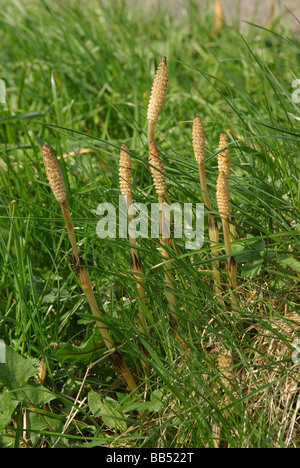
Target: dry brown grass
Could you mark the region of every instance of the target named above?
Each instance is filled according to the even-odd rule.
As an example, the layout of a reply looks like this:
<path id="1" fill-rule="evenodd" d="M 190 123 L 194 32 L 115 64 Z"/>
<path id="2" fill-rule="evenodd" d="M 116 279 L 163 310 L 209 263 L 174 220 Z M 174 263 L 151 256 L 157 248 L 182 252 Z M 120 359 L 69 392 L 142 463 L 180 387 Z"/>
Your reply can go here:
<path id="1" fill-rule="evenodd" d="M 263 324 L 258 324 L 254 327 L 257 333 L 252 343 L 252 353 L 251 366 L 247 366 L 242 369 L 241 378 L 244 385 L 244 394 L 249 395 L 247 399 L 247 410 L 254 419 L 265 412 L 266 422 L 272 432 L 272 438 L 276 435 L 279 447 L 283 444 L 287 447 L 296 447 L 300 439 L 300 381 L 299 376 L 300 362 L 293 362 L 292 357 L 293 347 L 291 347 L 292 342 L 300 337 L 300 315 L 295 312 L 289 312 L 284 317 L 271 319 Z M 282 434 L 286 435 L 282 441 Z"/>

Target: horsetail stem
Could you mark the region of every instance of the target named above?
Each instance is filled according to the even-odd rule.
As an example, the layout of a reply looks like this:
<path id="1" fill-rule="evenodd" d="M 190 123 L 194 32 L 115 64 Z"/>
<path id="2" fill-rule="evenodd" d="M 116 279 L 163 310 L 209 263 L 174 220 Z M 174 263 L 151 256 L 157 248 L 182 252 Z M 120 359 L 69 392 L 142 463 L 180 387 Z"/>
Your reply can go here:
<path id="1" fill-rule="evenodd" d="M 231 216 L 231 211 L 230 196 L 228 187 L 227 182 L 227 178 L 224 172 L 225 171 L 221 171 L 218 176 L 216 193 L 218 208 L 222 221 L 225 248 L 226 254 L 228 257 L 226 263 L 227 268 L 232 288 L 236 289 L 237 285 L 236 272 L 236 264 L 234 259 L 232 256 L 231 243 L 229 225 L 229 220 Z M 231 297 L 236 307 L 237 306 L 237 302 L 235 297 L 232 293 Z"/>
<path id="2" fill-rule="evenodd" d="M 205 148 L 205 137 L 203 124 L 199 116 L 194 119 L 192 131 L 192 139 L 194 155 L 198 165 L 199 171 L 201 189 L 203 194 L 204 203 L 209 211 L 212 211 L 212 207 L 209 195 L 207 189 L 205 166 L 205 157 L 206 153 Z M 208 215 L 208 230 L 211 243 L 212 254 L 217 257 L 219 253 L 217 246 L 219 242 L 219 232 L 216 220 L 210 212 Z M 221 293 L 220 287 L 221 281 L 219 267 L 219 261 L 216 260 L 212 265 L 214 278 L 214 290 L 219 302 L 223 302 L 221 298 L 220 299 Z"/>
<path id="3" fill-rule="evenodd" d="M 175 311 L 176 299 L 172 291 L 174 289 L 172 276 L 170 272 L 171 268 L 171 264 L 168 260 L 170 257 L 169 251 L 163 246 L 167 245 L 170 246 L 170 238 L 164 236 L 164 226 L 166 222 L 166 205 L 165 198 L 168 197 L 168 193 L 166 180 L 163 163 L 162 163 L 158 149 L 154 141 L 149 141 L 149 161 L 151 173 L 159 203 L 159 231 L 162 242 L 161 253 L 164 263 L 163 263 L 165 271 L 165 279 L 169 301 L 170 312 L 174 320 L 178 323 L 178 317 Z"/>
<path id="4" fill-rule="evenodd" d="M 168 74 L 167 61 L 166 57 L 162 57 L 154 78 L 151 94 L 148 106 L 147 116 L 148 124 L 148 143 L 154 139 L 155 125 L 164 102 L 167 90 Z"/>
<path id="5" fill-rule="evenodd" d="M 126 201 L 127 207 L 127 213 L 132 221 L 134 215 L 133 215 L 129 209 L 132 204 L 132 170 L 131 157 L 129 151 L 129 149 L 126 144 L 122 144 L 121 147 L 119 163 L 119 182 L 121 194 L 122 194 Z M 137 245 L 136 237 L 132 237 L 130 230 L 129 231 L 129 237 L 132 247 L 130 251 L 131 265 L 131 269 L 134 274 L 137 281 L 137 289 L 141 301 L 145 304 L 145 290 L 142 279 L 144 272 L 139 257 L 139 251 L 133 247 Z M 139 318 L 143 332 L 147 332 L 147 325 L 142 305 L 140 302 L 139 307 Z"/>
<path id="6" fill-rule="evenodd" d="M 231 212 L 230 195 L 227 183 L 227 177 L 224 171 L 221 170 L 218 177 L 216 194 L 217 200 L 218 208 L 222 221 L 225 249 L 227 257 L 226 262 L 226 266 L 231 283 L 230 292 L 230 296 L 233 311 L 238 311 L 238 303 L 235 295 L 232 290 L 237 288 L 237 279 L 236 277 L 237 273 L 235 259 L 232 257 L 230 233 L 229 226 L 229 220 L 231 217 Z M 228 387 L 228 381 L 232 381 L 232 373 L 233 363 L 231 350 L 225 350 L 221 345 L 218 351 L 217 363 L 221 373 L 221 381 L 224 386 Z M 225 162 L 225 166 L 228 170 L 228 163 Z M 225 395 L 224 402 L 226 405 L 227 399 Z M 228 417 L 226 412 L 225 417 Z M 229 387 L 231 390 L 231 383 Z"/>
<path id="7" fill-rule="evenodd" d="M 60 204 L 66 224 L 69 237 L 73 253 L 73 261 L 75 272 L 89 303 L 92 313 L 98 320 L 96 321 L 102 338 L 107 349 L 111 351 L 114 347 L 106 324 L 101 321 L 102 317 L 91 285 L 88 272 L 84 265 L 84 261 L 79 250 L 74 233 L 74 228 L 67 200 L 67 195 L 63 176 L 56 158 L 49 145 L 45 144 L 43 147 L 43 159 L 47 178 L 53 193 L 56 199 Z M 117 350 L 110 354 L 110 358 L 116 371 L 120 372 L 131 391 L 136 390 L 137 386 L 134 378 L 121 355 Z"/>
<path id="8" fill-rule="evenodd" d="M 221 132 L 219 139 L 218 166 L 219 172 L 224 172 L 226 176 L 229 176 L 231 172 L 230 150 L 229 149 L 228 140 L 225 132 Z M 234 219 L 231 215 L 230 219 L 230 223 L 229 227 L 232 238 L 235 240 L 237 236 L 236 229 L 236 227 L 234 223 Z"/>

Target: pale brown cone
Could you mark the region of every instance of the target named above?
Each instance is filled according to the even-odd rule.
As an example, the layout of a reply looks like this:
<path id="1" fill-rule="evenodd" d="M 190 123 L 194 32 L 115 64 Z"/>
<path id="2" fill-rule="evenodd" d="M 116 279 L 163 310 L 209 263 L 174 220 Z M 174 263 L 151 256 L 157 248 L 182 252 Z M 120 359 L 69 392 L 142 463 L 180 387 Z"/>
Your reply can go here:
<path id="1" fill-rule="evenodd" d="M 168 195 L 167 191 L 167 187 L 166 178 L 164 172 L 164 167 L 160 158 L 159 152 L 154 141 L 149 142 L 149 160 L 150 168 L 157 195 L 160 196 L 165 197 Z"/>
<path id="2" fill-rule="evenodd" d="M 227 218 L 229 217 L 231 213 L 230 196 L 229 191 L 227 183 L 227 178 L 223 170 L 219 174 L 217 181 L 216 198 L 217 198 L 218 210 L 221 216 Z"/>
<path id="3" fill-rule="evenodd" d="M 223 131 L 220 135 L 219 142 L 218 164 L 218 166 L 219 172 L 223 171 L 227 176 L 230 175 L 230 152 L 228 144 L 227 136 Z"/>
<path id="4" fill-rule="evenodd" d="M 43 159 L 45 167 L 46 173 L 47 178 L 51 187 L 53 193 L 56 199 L 60 203 L 64 203 L 67 199 L 67 195 L 63 175 L 59 166 L 58 162 L 49 145 L 45 144 L 43 147 Z"/>
<path id="5" fill-rule="evenodd" d="M 132 196 L 132 173 L 131 171 L 132 167 L 130 154 L 128 154 L 129 150 L 126 144 L 122 144 L 121 147 L 119 165 L 119 178 L 120 190 L 123 196 Z"/>
<path id="6" fill-rule="evenodd" d="M 167 61 L 166 57 L 162 57 L 158 68 L 155 75 L 148 107 L 147 118 L 148 122 L 154 124 L 157 120 L 166 95 L 167 90 L 168 74 Z"/>
<path id="7" fill-rule="evenodd" d="M 192 135 L 193 149 L 195 158 L 198 164 L 199 164 L 205 161 L 205 138 L 203 124 L 200 118 L 199 117 L 195 117 L 193 124 Z"/>

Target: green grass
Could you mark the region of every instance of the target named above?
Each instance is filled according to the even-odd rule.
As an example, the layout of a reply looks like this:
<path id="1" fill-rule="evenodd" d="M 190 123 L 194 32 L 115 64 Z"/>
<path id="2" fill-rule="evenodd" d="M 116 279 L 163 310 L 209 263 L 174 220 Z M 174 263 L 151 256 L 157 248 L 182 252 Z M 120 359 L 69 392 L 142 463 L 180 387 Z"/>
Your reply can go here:
<path id="1" fill-rule="evenodd" d="M 225 28 L 212 37 L 213 18 L 207 9 L 199 10 L 193 1 L 182 2 L 183 18 L 161 8 L 146 13 L 138 6 L 132 9 L 123 2 L 92 1 L 83 7 L 82 2 L 16 1 L 3 3 L 0 18 L 0 33 L 2 38 L 0 76 L 7 84 L 6 104 L 0 106 L 0 337 L 6 344 L 7 364 L 0 364 L 0 426 L 2 447 L 92 446 L 99 444 L 111 447 L 213 447 L 217 437 L 222 447 L 299 447 L 299 364 L 292 362 L 293 340 L 299 336 L 299 217 L 300 195 L 299 173 L 300 105 L 292 101 L 292 81 L 300 76 L 299 58 L 300 42 L 287 25 L 277 21 L 271 30 L 249 25 L 240 32 L 237 25 Z M 171 202 L 202 202 L 197 166 L 192 153 L 191 131 L 193 118 L 198 114 L 204 122 L 207 141 L 207 184 L 217 218 L 215 190 L 217 175 L 217 152 L 219 132 L 229 129 L 232 166 L 230 181 L 231 200 L 239 237 L 233 246 L 238 264 L 239 318 L 232 318 L 228 296 L 224 310 L 212 295 L 211 252 L 206 228 L 204 246 L 198 251 L 186 251 L 183 240 L 178 240 L 172 263 L 181 335 L 190 347 L 183 354 L 170 328 L 163 270 L 157 243 L 147 239 L 140 240 L 140 256 L 146 276 L 148 336 L 142 336 L 138 329 L 136 280 L 130 275 L 130 247 L 128 239 L 99 239 L 96 234 L 98 204 L 106 201 L 118 204 L 118 172 L 119 147 L 124 141 L 132 152 L 134 184 L 133 199 L 148 205 L 156 200 L 148 165 L 146 112 L 155 70 L 163 55 L 168 57 L 169 83 L 167 96 L 155 134 L 165 164 Z M 61 161 L 80 249 L 87 262 L 96 297 L 114 339 L 137 378 L 140 393 L 130 396 L 122 380 L 115 375 L 72 267 L 72 256 L 61 211 L 51 192 L 41 163 L 43 142 L 49 143 L 57 155 L 91 147 L 92 153 L 71 156 Z M 221 343 L 234 357 L 231 380 L 225 381 L 216 363 L 215 346 Z M 34 376 L 42 359 L 48 372 L 42 386 Z M 150 371 L 143 371 L 140 343 L 148 350 Z M 64 430 L 65 422 L 77 410 L 74 418 Z M 225 252 L 220 249 L 220 261 L 224 264 Z"/>

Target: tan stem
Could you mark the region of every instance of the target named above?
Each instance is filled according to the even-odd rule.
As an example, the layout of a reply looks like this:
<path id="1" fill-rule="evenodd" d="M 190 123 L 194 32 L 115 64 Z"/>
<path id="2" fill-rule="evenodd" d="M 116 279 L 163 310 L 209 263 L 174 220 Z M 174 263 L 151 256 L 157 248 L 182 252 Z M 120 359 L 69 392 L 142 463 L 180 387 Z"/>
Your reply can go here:
<path id="1" fill-rule="evenodd" d="M 213 256 L 218 257 L 219 253 L 218 249 L 219 237 L 219 232 L 217 224 L 215 219 L 213 215 L 209 213 L 208 218 L 208 230 L 209 236 L 211 243 L 211 250 Z M 206 207 L 209 211 L 212 211 L 212 207 L 209 195 L 208 195 L 206 179 L 205 169 L 205 165 L 204 161 L 198 164 L 199 169 L 200 183 L 203 195 L 204 202 Z M 221 297 L 221 288 L 220 290 L 221 283 L 221 279 L 219 267 L 219 261 L 217 260 L 212 264 L 214 279 L 214 291 L 217 298 L 220 303 L 224 305 L 224 303 Z"/>
<path id="2" fill-rule="evenodd" d="M 199 169 L 199 173 L 201 188 L 202 189 L 204 202 L 206 206 L 209 211 L 212 211 L 212 207 L 209 195 L 208 195 L 206 179 L 205 169 L 205 165 L 204 161 L 198 164 Z"/>
<path id="3" fill-rule="evenodd" d="M 164 206 L 165 208 L 165 202 L 164 197 L 160 196 L 158 197 L 159 205 L 159 230 L 161 238 L 162 243 L 161 250 L 161 254 L 164 261 L 165 279 L 169 301 L 170 311 L 173 318 L 178 323 L 178 317 L 175 312 L 176 298 L 172 292 L 174 288 L 172 279 L 172 275 L 170 271 L 171 269 L 171 262 L 167 260 L 171 257 L 170 256 L 168 250 L 163 246 L 170 245 L 170 238 L 163 237 L 163 227 L 166 222 L 165 211 Z"/>
<path id="4" fill-rule="evenodd" d="M 137 385 L 135 379 L 124 360 L 119 351 L 114 351 L 109 357 L 114 366 L 115 369 L 120 372 L 123 377 L 129 388 L 133 392 L 137 390 Z"/>
<path id="5" fill-rule="evenodd" d="M 141 325 L 141 329 L 145 334 L 147 331 L 147 324 L 144 313 L 143 308 L 146 302 L 146 296 L 145 289 L 143 284 L 143 280 L 144 272 L 139 258 L 139 254 L 138 249 L 134 248 L 137 244 L 136 238 L 131 236 L 129 231 L 129 237 L 130 243 L 132 247 L 130 251 L 131 259 L 131 268 L 133 273 L 135 273 L 135 277 L 137 281 L 137 288 L 140 300 L 139 303 L 139 312 L 138 314 Z M 126 196 L 127 210 L 128 215 L 131 222 L 134 218 L 134 215 L 130 209 L 132 205 L 132 197 L 129 195 Z"/>
<path id="6" fill-rule="evenodd" d="M 222 223 L 224 239 L 225 249 L 227 257 L 226 264 L 232 289 L 237 289 L 237 273 L 235 260 L 232 255 L 229 224 L 228 219 L 224 216 L 222 216 Z M 239 307 L 235 295 L 231 291 L 231 298 L 235 309 Z"/>
<path id="7" fill-rule="evenodd" d="M 230 227 L 229 225 L 232 240 L 235 241 L 237 238 L 237 234 L 236 227 L 234 223 L 235 222 L 233 217 L 231 217 L 230 223 Z"/>
<path id="8" fill-rule="evenodd" d="M 70 213 L 68 203 L 64 202 L 60 204 L 65 221 L 69 238 L 71 245 L 73 253 L 73 255 L 78 263 L 79 263 L 80 252 L 79 251 L 74 231 L 73 224 Z"/>

